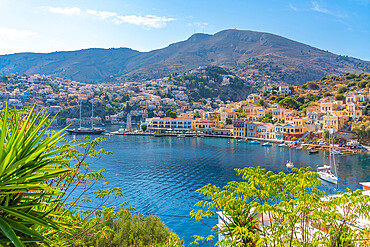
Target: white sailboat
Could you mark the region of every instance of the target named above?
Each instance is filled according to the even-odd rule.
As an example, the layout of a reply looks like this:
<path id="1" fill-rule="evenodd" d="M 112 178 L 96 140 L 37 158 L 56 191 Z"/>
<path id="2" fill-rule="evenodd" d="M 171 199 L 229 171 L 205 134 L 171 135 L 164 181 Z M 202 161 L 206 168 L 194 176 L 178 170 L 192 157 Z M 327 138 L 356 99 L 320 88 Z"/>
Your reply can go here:
<path id="1" fill-rule="evenodd" d="M 291 154 L 291 150 L 289 150 L 290 156 L 290 160 L 287 160 L 287 162 L 286 167 L 289 168 L 293 168 L 294 167 L 294 163 L 292 161 Z"/>
<path id="2" fill-rule="evenodd" d="M 322 167 L 318 167 L 317 172 L 319 176 L 319 178 L 330 183 L 337 184 L 338 182 L 337 170 L 335 160 L 335 155 L 332 151 L 332 145 L 330 137 L 330 132 L 329 134 L 329 165 L 325 165 Z M 330 117 L 329 119 L 329 132 L 330 130 Z"/>

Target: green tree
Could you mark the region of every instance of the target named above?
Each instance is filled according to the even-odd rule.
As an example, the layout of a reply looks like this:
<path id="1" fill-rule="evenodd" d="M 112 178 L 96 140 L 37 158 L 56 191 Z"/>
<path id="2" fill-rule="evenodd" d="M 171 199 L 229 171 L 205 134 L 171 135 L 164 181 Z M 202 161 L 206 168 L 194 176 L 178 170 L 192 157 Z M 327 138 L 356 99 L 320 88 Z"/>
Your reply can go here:
<path id="1" fill-rule="evenodd" d="M 325 130 L 323 133 L 323 138 L 326 140 L 328 140 L 330 135 L 329 130 Z"/>
<path id="2" fill-rule="evenodd" d="M 343 86 L 339 88 L 338 91 L 339 94 L 343 94 L 344 93 L 348 91 L 346 90 L 348 90 L 346 86 Z"/>
<path id="3" fill-rule="evenodd" d="M 147 129 L 147 125 L 143 124 L 145 125 L 141 125 L 141 129 L 144 133 Z"/>
<path id="4" fill-rule="evenodd" d="M 177 235 L 167 228 L 159 218 L 155 216 L 150 216 L 144 217 L 142 213 L 134 214 L 127 210 L 125 210 L 120 213 L 118 218 L 110 219 L 104 221 L 94 229 L 94 234 L 85 234 L 82 238 L 75 242 L 73 246 L 80 247 L 88 247 L 92 246 L 99 247 L 114 247 L 118 246 L 122 247 L 135 246 L 183 246 L 183 241 L 180 241 Z"/>
<path id="5" fill-rule="evenodd" d="M 262 99 L 258 99 L 258 100 L 256 104 L 260 106 L 264 106 L 264 100 Z"/>
<path id="6" fill-rule="evenodd" d="M 369 81 L 364 80 L 360 80 L 362 81 L 357 82 L 357 86 L 361 88 L 365 88 L 368 82 Z"/>
<path id="7" fill-rule="evenodd" d="M 168 109 L 165 113 L 165 117 L 177 118 L 177 113 L 173 111 L 169 110 Z"/>
<path id="8" fill-rule="evenodd" d="M 243 112 L 239 112 L 238 114 L 238 118 L 245 118 L 245 114 Z"/>
<path id="9" fill-rule="evenodd" d="M 349 190 L 337 193 L 338 196 L 328 197 L 326 193 L 318 189 L 321 183 L 316 174 L 309 169 L 301 169 L 293 168 L 291 173 L 286 174 L 282 172 L 277 174 L 260 168 L 247 167 L 243 169 L 236 169 L 237 174 L 241 176 L 243 181 L 239 182 L 233 181 L 221 188 L 210 184 L 198 190 L 199 194 L 207 198 L 194 204 L 201 209 L 191 211 L 190 215 L 197 220 L 214 216 L 221 212 L 221 225 L 213 227 L 213 231 L 224 234 L 225 238 L 216 242 L 217 246 L 341 246 L 349 246 L 364 245 L 364 234 L 370 230 L 354 227 L 359 217 L 370 218 L 370 197 L 363 195 L 360 190 L 354 192 Z M 215 238 L 212 234 L 207 237 L 195 236 L 195 243 Z"/>
<path id="10" fill-rule="evenodd" d="M 299 108 L 299 103 L 290 97 L 287 97 L 279 101 L 279 105 L 287 108 L 291 108 L 295 109 Z"/>
<path id="11" fill-rule="evenodd" d="M 369 142 L 370 138 L 370 121 L 366 122 L 360 122 L 354 123 L 351 125 L 351 129 L 361 141 L 368 142 Z"/>
<path id="12" fill-rule="evenodd" d="M 199 113 L 200 112 L 195 112 L 193 116 L 193 119 L 200 118 L 201 117 Z"/>
<path id="13" fill-rule="evenodd" d="M 344 100 L 344 95 L 342 94 L 338 94 L 336 95 L 335 96 L 335 100 L 339 100 L 338 101 L 340 100 Z"/>

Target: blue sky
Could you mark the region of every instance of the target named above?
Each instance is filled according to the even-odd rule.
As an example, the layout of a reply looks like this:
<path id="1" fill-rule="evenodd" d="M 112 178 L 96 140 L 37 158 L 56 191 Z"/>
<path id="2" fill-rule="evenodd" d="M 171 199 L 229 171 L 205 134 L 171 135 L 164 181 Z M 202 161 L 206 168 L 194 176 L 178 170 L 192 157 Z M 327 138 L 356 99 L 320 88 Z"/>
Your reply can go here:
<path id="1" fill-rule="evenodd" d="M 69 0 L 0 0 L 0 54 L 7 54 L 19 52 L 46 52 L 68 50 L 73 50 L 96 47 L 106 48 L 117 47 L 127 47 L 141 51 L 147 51 L 164 47 L 172 43 L 186 39 L 195 32 L 203 32 L 212 34 L 225 29 L 253 30 L 273 33 L 279 35 L 339 54 L 352 56 L 370 61 L 370 0 L 292 1 L 261 0 L 257 1 L 241 0 L 139 0 L 83 0 L 75 1 Z"/>

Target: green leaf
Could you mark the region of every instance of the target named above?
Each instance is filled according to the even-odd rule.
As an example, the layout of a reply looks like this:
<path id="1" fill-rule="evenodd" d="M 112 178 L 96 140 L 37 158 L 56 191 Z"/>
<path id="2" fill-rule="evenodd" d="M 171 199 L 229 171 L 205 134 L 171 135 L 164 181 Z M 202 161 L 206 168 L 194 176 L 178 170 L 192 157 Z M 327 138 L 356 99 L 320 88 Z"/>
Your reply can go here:
<path id="1" fill-rule="evenodd" d="M 4 235 L 17 247 L 24 247 L 23 243 L 19 240 L 17 236 L 13 230 L 6 221 L 3 220 L 5 219 L 0 218 L 0 228 Z"/>

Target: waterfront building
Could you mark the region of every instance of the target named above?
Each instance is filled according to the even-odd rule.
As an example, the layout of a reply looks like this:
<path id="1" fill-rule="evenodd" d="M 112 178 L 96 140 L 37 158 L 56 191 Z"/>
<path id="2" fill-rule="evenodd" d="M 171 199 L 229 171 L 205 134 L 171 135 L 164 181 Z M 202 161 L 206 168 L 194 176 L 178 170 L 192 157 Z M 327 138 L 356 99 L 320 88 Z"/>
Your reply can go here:
<path id="1" fill-rule="evenodd" d="M 278 123 L 277 122 L 274 126 L 274 131 L 272 133 L 272 138 L 270 139 L 283 140 L 283 138 L 284 128 L 282 124 Z"/>
<path id="2" fill-rule="evenodd" d="M 193 130 L 198 131 L 200 131 L 204 133 L 209 134 L 212 132 L 212 128 L 215 128 L 216 126 L 216 120 L 210 120 L 198 118 L 199 119 L 193 120 Z"/>
<path id="3" fill-rule="evenodd" d="M 247 123 L 248 123 L 246 119 L 244 118 L 240 118 L 242 119 L 234 119 L 233 122 L 233 135 L 237 137 L 246 137 L 247 135 Z"/>
<path id="4" fill-rule="evenodd" d="M 261 123 L 256 123 L 257 129 L 257 137 L 260 138 L 267 139 L 267 128 L 265 124 Z"/>
<path id="5" fill-rule="evenodd" d="M 308 129 L 301 125 L 295 125 L 287 124 L 283 126 L 283 140 L 288 141 L 297 140 L 303 136 L 306 131 L 308 131 Z"/>
<path id="6" fill-rule="evenodd" d="M 250 137 L 257 137 L 257 122 L 248 122 L 247 125 L 247 136 Z"/>
<path id="7" fill-rule="evenodd" d="M 167 117 L 163 118 L 155 118 L 147 119 L 148 126 L 148 130 L 153 131 L 158 131 L 162 132 L 167 131 L 191 131 L 193 128 L 193 119 L 187 118 L 174 118 Z"/>

